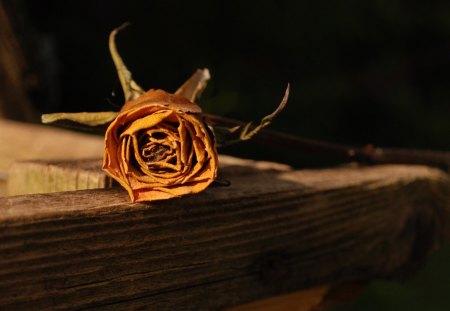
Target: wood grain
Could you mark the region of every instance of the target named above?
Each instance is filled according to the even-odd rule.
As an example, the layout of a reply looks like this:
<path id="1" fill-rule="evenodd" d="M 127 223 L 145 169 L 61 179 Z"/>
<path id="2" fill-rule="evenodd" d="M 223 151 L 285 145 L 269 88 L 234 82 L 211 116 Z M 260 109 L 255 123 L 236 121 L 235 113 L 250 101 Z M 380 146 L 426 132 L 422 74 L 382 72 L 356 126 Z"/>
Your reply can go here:
<path id="1" fill-rule="evenodd" d="M 90 189 L 107 188 L 112 187 L 112 179 L 101 170 L 102 164 L 102 159 L 81 159 L 79 160 L 41 161 L 37 160 L 31 161 L 22 161 L 14 162 L 10 168 L 8 173 L 7 188 L 7 195 L 13 195 L 58 192 Z"/>
<path id="2" fill-rule="evenodd" d="M 6 120 L 0 119 L 0 195 L 6 194 L 4 186 L 8 178 L 8 172 L 14 162 L 22 160 L 68 160 L 66 159 L 76 160 L 86 158 L 98 158 L 102 156 L 103 152 L 103 137 L 73 132 L 41 125 L 36 125 Z"/>
<path id="3" fill-rule="evenodd" d="M 54 128 L 48 126 L 36 125 L 0 119 L 0 171 L 6 172 L 14 161 L 35 159 L 44 160 L 55 160 L 89 158 L 98 158 L 102 156 L 104 143 L 103 137 L 78 133 L 71 131 Z"/>
<path id="4" fill-rule="evenodd" d="M 91 190 L 0 198 L 0 309 L 98 309 L 217 310 L 272 296 L 315 286 L 381 277 L 401 277 L 414 271 L 430 253 L 449 237 L 450 177 L 438 170 L 420 166 L 386 166 L 359 168 L 349 167 L 331 169 L 293 171 L 283 166 L 275 168 L 270 164 L 230 158 L 221 168 L 221 176 L 231 181 L 231 187 L 214 187 L 196 196 L 148 204 L 131 204 L 126 193 L 121 189 Z"/>

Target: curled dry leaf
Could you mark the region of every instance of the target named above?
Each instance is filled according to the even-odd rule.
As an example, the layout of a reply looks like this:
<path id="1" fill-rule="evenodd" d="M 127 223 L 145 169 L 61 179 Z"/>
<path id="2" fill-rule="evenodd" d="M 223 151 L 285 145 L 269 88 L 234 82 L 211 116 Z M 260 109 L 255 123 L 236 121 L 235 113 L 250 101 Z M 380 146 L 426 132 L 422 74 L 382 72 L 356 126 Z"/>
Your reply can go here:
<path id="1" fill-rule="evenodd" d="M 152 90 L 126 104 L 107 130 L 105 138 L 105 148 L 103 169 L 107 172 L 125 188 L 134 202 L 166 199 L 200 192 L 213 182 L 217 175 L 218 159 L 213 137 L 211 131 L 204 122 L 200 114 L 201 110 L 198 106 L 183 97 L 160 90 Z"/>
<path id="2" fill-rule="evenodd" d="M 89 112 L 69 113 L 61 112 L 63 113 L 42 114 L 41 119 L 42 123 L 47 124 L 53 123 L 56 124 L 81 124 L 85 125 L 89 127 L 100 127 L 110 123 L 116 118 L 118 113 L 114 111 L 107 111 L 105 112 Z"/>
<path id="3" fill-rule="evenodd" d="M 274 118 L 278 116 L 279 113 L 285 109 L 289 95 L 290 85 L 288 84 L 282 100 L 275 111 L 261 119 L 256 126 L 253 121 L 246 124 L 242 122 L 214 115 L 206 114 L 204 116 L 206 120 L 214 129 L 217 146 L 222 147 L 251 139 L 269 125 L 270 125 Z"/>

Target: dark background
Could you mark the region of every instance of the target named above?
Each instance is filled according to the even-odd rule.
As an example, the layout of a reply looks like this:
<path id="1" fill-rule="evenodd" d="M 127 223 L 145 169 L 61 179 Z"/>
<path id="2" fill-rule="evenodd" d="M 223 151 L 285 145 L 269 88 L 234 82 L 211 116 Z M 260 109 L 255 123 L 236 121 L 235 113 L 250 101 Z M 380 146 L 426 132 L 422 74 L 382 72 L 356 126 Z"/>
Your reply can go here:
<path id="1" fill-rule="evenodd" d="M 41 53 L 46 61 L 46 76 L 50 77 L 48 85 L 36 94 L 36 103 L 42 112 L 116 110 L 123 104 L 118 82 L 107 46 L 108 32 L 128 20 L 132 25 L 118 35 L 119 50 L 137 81 L 145 88 L 160 88 L 173 92 L 197 68 L 208 67 L 212 74 L 212 80 L 199 103 L 205 111 L 246 120 L 258 119 L 272 111 L 280 101 L 287 83 L 291 83 L 291 95 L 287 109 L 273 125 L 275 129 L 307 137 L 359 145 L 370 143 L 375 145 L 450 150 L 450 104 L 450 1 L 379 1 L 136 1 L 48 1 L 22 1 L 28 12 L 31 22 L 41 38 L 40 48 L 32 53 Z M 237 149 L 246 156 L 292 162 L 297 166 L 318 164 L 312 158 L 301 160 L 274 152 L 250 149 L 241 144 Z"/>
<path id="2" fill-rule="evenodd" d="M 174 92 L 197 68 L 208 67 L 213 77 L 199 103 L 205 111 L 244 120 L 257 119 L 271 112 L 280 101 L 287 83 L 291 82 L 291 94 L 286 111 L 272 124 L 271 128 L 306 137 L 357 145 L 369 143 L 381 146 L 450 150 L 450 1 L 402 1 L 398 0 L 360 1 L 169 1 L 19 1 L 29 23 L 39 40 L 31 54 L 37 61 L 42 83 L 31 94 L 40 112 L 118 110 L 123 103 L 119 85 L 107 46 L 108 32 L 128 20 L 132 25 L 118 35 L 118 47 L 136 81 L 146 88 L 159 88 Z M 352 310 L 450 310 L 450 299 L 443 294 L 450 292 L 450 267 L 443 258 L 450 258 L 444 251 L 417 278 L 403 286 L 393 283 L 373 283 Z M 281 151 L 250 148 L 244 144 L 225 151 L 242 156 L 287 162 L 299 168 L 333 164 L 332 160 L 285 154 Z"/>

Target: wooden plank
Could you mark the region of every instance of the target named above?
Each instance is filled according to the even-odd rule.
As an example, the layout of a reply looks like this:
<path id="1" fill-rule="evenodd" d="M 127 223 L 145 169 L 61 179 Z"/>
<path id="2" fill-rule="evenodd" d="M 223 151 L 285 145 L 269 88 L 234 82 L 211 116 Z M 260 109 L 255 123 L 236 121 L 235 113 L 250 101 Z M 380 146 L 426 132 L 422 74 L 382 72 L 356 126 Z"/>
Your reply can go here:
<path id="1" fill-rule="evenodd" d="M 103 137 L 79 133 L 71 131 L 54 128 L 47 126 L 37 125 L 17 122 L 0 119 L 0 195 L 5 194 L 5 184 L 8 178 L 8 171 L 14 161 L 35 159 L 44 160 L 55 160 L 93 158 L 98 158 L 102 156 L 103 152 Z"/>
<path id="2" fill-rule="evenodd" d="M 55 161 L 21 161 L 13 163 L 8 173 L 7 190 L 8 195 L 13 195 L 43 193 L 80 190 L 90 189 L 107 188 L 112 187 L 112 179 L 105 173 L 101 170 L 102 163 L 102 159 L 85 159 L 83 160 L 75 160 L 71 161 L 65 160 Z"/>
<path id="3" fill-rule="evenodd" d="M 102 156 L 103 152 L 103 137 L 73 132 L 52 127 L 11 121 L 0 119 L 0 171 L 6 172 L 14 161 L 35 159 L 44 160 L 55 160 L 89 158 L 97 158 Z"/>
<path id="4" fill-rule="evenodd" d="M 89 189 L 108 188 L 112 186 L 113 180 L 101 169 L 102 163 L 102 159 L 82 159 L 78 160 L 46 160 L 48 161 L 37 160 L 19 161 L 12 164 L 9 170 L 7 184 L 7 195 L 16 195 L 81 190 Z M 219 161 L 223 167 L 238 164 L 243 166 L 247 163 L 256 167 L 263 168 L 269 168 L 272 170 L 290 170 L 289 166 L 277 163 L 260 161 L 258 162 L 247 161 L 223 155 L 219 155 Z"/>
<path id="5" fill-rule="evenodd" d="M 122 189 L 91 190 L 0 198 L 0 309 L 21 309 L 94 308 L 114 310 L 136 308 L 164 310 L 218 310 L 263 298 L 315 286 L 410 273 L 443 241 L 449 238 L 450 181 L 448 175 L 438 170 L 420 166 L 386 166 L 359 168 L 347 167 L 333 169 L 293 171 L 257 162 L 231 159 L 221 167 L 221 176 L 231 181 L 231 186 L 211 188 L 201 194 L 185 198 L 147 204 L 131 204 L 127 195 Z"/>

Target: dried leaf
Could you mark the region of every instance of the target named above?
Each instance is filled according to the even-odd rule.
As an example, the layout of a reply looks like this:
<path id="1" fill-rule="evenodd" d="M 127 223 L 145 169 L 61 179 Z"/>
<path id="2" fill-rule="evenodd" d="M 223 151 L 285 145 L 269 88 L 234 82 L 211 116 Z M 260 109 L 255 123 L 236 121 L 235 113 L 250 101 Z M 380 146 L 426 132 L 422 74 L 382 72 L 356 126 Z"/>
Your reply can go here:
<path id="1" fill-rule="evenodd" d="M 282 100 L 278 106 L 275 111 L 261 119 L 258 125 L 254 127 L 253 122 L 248 123 L 244 125 L 234 125 L 230 127 L 228 124 L 220 124 L 222 120 L 226 121 L 226 118 L 215 118 L 209 123 L 215 123 L 211 125 L 213 126 L 218 146 L 225 146 L 229 145 L 243 141 L 249 140 L 270 124 L 275 117 L 284 109 L 287 103 L 289 95 L 290 85 L 288 84 L 284 95 Z M 210 117 L 206 116 L 207 121 L 209 121 Z M 222 123 L 228 123 L 227 121 Z"/>
<path id="2" fill-rule="evenodd" d="M 90 127 L 97 127 L 107 125 L 113 121 L 117 116 L 118 112 L 109 111 L 107 112 L 91 112 L 69 113 L 62 113 L 42 114 L 41 119 L 42 123 L 46 124 L 53 123 L 63 123 L 68 121 L 72 123 L 89 126 Z"/>
<path id="3" fill-rule="evenodd" d="M 210 75 L 209 71 L 206 67 L 205 69 L 199 69 L 174 93 L 184 97 L 193 102 L 201 96 L 201 94 L 207 85 L 207 81 L 210 79 Z"/>
<path id="4" fill-rule="evenodd" d="M 124 94 L 125 98 L 125 103 L 136 98 L 143 94 L 145 92 L 132 78 L 132 74 L 125 65 L 122 59 L 117 50 L 115 39 L 118 32 L 123 29 L 129 25 L 129 23 L 125 23 L 112 31 L 109 37 L 109 49 L 118 74 L 119 78 Z"/>

